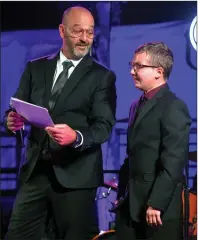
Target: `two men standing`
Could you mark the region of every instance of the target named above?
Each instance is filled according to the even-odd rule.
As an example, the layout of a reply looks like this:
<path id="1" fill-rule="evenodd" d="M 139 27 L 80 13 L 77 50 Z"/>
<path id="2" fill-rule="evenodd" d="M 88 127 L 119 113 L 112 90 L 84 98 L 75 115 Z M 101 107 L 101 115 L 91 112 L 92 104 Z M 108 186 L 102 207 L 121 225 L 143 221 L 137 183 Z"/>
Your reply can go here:
<path id="1" fill-rule="evenodd" d="M 116 99 L 115 74 L 92 59 L 89 55 L 89 51 L 92 45 L 94 36 L 94 19 L 89 11 L 81 7 L 74 7 L 66 11 L 59 26 L 59 31 L 63 42 L 61 50 L 52 56 L 41 58 L 27 63 L 18 88 L 14 96 L 22 100 L 48 108 L 56 127 L 42 129 L 32 126 L 26 153 L 26 161 L 20 171 L 20 177 L 21 184 L 15 201 L 6 239 L 11 240 L 26 240 L 40 239 L 43 235 L 48 202 L 52 203 L 52 210 L 57 230 L 57 239 L 80 240 L 87 239 L 91 218 L 91 207 L 94 203 L 97 187 L 103 183 L 103 170 L 101 144 L 108 139 L 115 123 Z M 130 65 L 135 87 L 143 92 L 142 96 L 131 105 L 127 138 L 127 149 L 128 179 L 123 203 L 116 209 L 116 240 L 134 240 L 138 239 L 161 240 L 169 238 L 173 240 L 179 240 L 181 235 L 182 207 L 182 174 L 188 151 L 188 142 L 191 119 L 186 105 L 170 91 L 167 82 L 171 72 L 173 63 L 173 55 L 170 49 L 163 43 L 148 43 L 138 48 Z M 25 120 L 11 109 L 7 113 L 7 126 L 10 131 L 16 131 L 23 128 Z"/>

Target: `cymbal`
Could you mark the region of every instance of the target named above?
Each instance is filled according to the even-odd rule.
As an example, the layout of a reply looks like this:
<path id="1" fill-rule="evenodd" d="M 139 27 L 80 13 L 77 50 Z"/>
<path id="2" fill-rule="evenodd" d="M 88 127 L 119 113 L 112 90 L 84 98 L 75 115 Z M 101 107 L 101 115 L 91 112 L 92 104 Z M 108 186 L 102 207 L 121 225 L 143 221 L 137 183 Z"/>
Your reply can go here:
<path id="1" fill-rule="evenodd" d="M 117 190 L 118 188 L 118 184 L 114 181 L 105 181 L 104 184 L 104 186 L 110 188 L 110 186 L 113 190 Z"/>
<path id="2" fill-rule="evenodd" d="M 189 152 L 188 157 L 188 159 L 192 161 L 197 162 L 197 151 L 191 151 L 193 152 Z"/>

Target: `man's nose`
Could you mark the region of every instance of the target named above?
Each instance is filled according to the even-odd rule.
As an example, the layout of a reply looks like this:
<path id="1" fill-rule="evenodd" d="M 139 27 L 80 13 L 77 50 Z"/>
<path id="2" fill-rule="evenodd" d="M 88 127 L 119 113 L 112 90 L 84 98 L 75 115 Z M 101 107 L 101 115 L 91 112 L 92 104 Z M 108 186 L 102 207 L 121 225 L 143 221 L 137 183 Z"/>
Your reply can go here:
<path id="1" fill-rule="evenodd" d="M 130 71 L 131 75 L 135 75 L 134 67 L 133 69 L 132 67 Z"/>
<path id="2" fill-rule="evenodd" d="M 81 34 L 80 39 L 81 40 L 85 42 L 87 42 L 87 35 L 85 31 Z"/>

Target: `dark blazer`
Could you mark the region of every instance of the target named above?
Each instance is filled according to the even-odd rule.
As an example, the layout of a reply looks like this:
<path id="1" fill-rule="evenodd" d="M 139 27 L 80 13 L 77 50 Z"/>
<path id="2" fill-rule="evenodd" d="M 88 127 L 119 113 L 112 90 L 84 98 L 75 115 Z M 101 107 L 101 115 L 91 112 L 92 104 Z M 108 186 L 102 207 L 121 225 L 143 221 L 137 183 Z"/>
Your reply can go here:
<path id="1" fill-rule="evenodd" d="M 83 136 L 83 145 L 76 149 L 72 147 L 65 146 L 61 146 L 48 137 L 46 133 L 43 129 L 32 126 L 27 147 L 25 162 L 21 168 L 20 173 L 21 182 L 27 180 L 31 174 L 40 155 L 45 147 L 47 141 L 49 141 L 49 147 L 52 158 L 53 166 L 58 181 L 64 186 L 70 188 L 90 188 L 99 186 L 103 181 L 103 171 L 101 144 L 107 140 L 110 135 L 112 128 L 115 123 L 116 97 L 115 81 L 116 77 L 113 72 L 96 62 L 87 54 L 77 66 L 66 83 L 53 109 L 50 113 L 55 124 L 67 124 L 72 128 L 81 132 Z M 49 109 L 48 104 L 54 75 L 59 53 L 52 56 L 41 58 L 27 63 L 18 88 L 14 96 L 20 99 Z"/>
<path id="2" fill-rule="evenodd" d="M 138 221 L 145 218 L 146 209 L 150 206 L 157 209 L 161 210 L 163 220 L 172 219 L 181 217 L 182 204 L 181 199 L 182 185 L 181 180 L 184 166 L 187 159 L 188 152 L 189 134 L 191 119 L 186 104 L 170 91 L 168 85 L 165 85 L 156 95 L 143 106 L 136 120 L 134 122 L 134 118 L 137 108 L 137 102 L 132 104 L 130 112 L 130 123 L 128 128 L 127 143 L 127 150 L 129 158 L 129 180 L 128 184 L 129 194 L 130 214 L 133 220 Z"/>

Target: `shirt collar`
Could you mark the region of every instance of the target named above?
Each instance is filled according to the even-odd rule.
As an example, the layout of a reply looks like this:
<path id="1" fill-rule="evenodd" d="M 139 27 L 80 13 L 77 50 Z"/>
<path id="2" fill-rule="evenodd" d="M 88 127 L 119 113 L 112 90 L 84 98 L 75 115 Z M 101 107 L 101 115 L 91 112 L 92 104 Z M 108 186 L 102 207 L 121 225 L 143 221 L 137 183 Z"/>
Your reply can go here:
<path id="1" fill-rule="evenodd" d="M 60 60 L 61 64 L 65 61 L 71 61 L 73 64 L 75 68 L 78 64 L 79 64 L 82 59 L 82 58 L 78 60 L 75 60 L 67 59 L 63 53 L 62 54 L 62 49 L 60 52 Z"/>
<path id="2" fill-rule="evenodd" d="M 160 89 L 166 86 L 166 83 L 163 84 L 158 87 L 153 89 L 147 93 L 146 92 L 143 96 L 148 99 L 148 100 L 153 98 L 159 91 Z"/>

